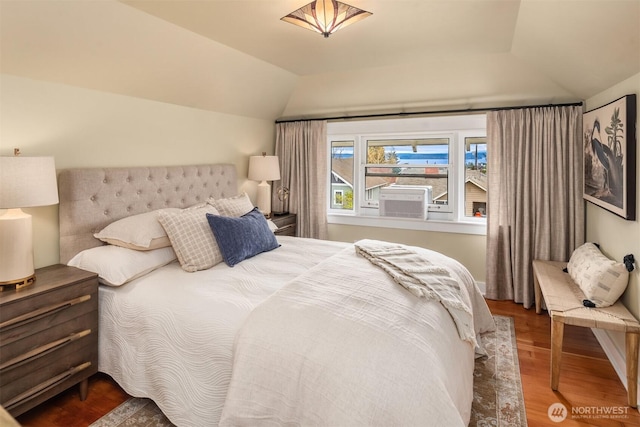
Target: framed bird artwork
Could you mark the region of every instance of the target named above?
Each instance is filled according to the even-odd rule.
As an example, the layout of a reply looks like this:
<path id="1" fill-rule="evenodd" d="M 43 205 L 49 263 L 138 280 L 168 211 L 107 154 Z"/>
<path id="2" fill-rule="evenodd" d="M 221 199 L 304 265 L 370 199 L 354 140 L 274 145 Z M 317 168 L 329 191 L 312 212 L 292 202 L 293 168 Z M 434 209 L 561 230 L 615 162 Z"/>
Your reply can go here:
<path id="1" fill-rule="evenodd" d="M 628 220 L 635 220 L 636 210 L 636 94 L 627 95 L 600 107 L 587 112 L 583 114 L 584 184 L 584 199 Z"/>

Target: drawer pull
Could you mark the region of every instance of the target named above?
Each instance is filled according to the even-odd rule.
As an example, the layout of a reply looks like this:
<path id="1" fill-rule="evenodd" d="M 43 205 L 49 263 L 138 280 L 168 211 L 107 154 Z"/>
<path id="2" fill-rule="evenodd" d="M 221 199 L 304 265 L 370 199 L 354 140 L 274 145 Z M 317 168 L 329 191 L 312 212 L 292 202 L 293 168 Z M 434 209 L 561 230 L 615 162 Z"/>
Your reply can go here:
<path id="1" fill-rule="evenodd" d="M 72 334 L 68 336 L 46 344 L 5 362 L 0 365 L 0 373 L 4 373 L 4 372 L 17 367 L 25 363 L 39 358 L 58 349 L 63 347 L 68 344 L 84 337 L 91 333 L 91 328 L 83 331 Z"/>
<path id="2" fill-rule="evenodd" d="M 79 372 L 91 366 L 91 362 L 86 362 L 82 364 L 74 367 L 32 388 L 6 402 L 2 403 L 6 410 L 10 411 L 15 407 L 26 401 L 34 398 L 50 389 Z"/>
<path id="3" fill-rule="evenodd" d="M 75 305 L 82 303 L 91 299 L 91 295 L 83 295 L 83 296 L 70 300 L 65 301 L 42 308 L 25 314 L 6 321 L 0 324 L 0 329 L 7 329 L 23 325 L 37 320 L 43 317 L 57 313 Z"/>

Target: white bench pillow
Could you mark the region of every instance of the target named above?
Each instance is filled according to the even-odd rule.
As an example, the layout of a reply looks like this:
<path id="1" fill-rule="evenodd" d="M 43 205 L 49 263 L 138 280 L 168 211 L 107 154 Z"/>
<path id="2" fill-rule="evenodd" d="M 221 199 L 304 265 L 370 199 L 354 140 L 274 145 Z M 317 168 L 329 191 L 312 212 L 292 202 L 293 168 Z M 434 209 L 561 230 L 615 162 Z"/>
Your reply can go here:
<path id="1" fill-rule="evenodd" d="M 567 267 L 568 272 L 573 280 L 580 288 L 588 299 L 598 307 L 606 307 L 614 304 L 624 292 L 628 284 L 629 274 L 624 263 L 612 260 L 603 255 L 597 246 L 592 243 L 586 243 L 576 249 L 572 254 Z"/>

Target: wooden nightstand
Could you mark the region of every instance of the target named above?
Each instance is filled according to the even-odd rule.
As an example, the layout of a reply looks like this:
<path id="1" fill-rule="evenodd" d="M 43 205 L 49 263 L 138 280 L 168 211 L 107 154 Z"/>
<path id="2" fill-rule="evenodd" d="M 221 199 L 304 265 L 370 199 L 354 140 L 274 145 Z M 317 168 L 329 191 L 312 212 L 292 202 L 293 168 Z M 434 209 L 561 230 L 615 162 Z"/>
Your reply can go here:
<path id="1" fill-rule="evenodd" d="M 87 395 L 88 378 L 98 370 L 98 283 L 96 274 L 65 265 L 54 265 L 36 270 L 36 283 L 16 291 L 0 291 L 0 403 L 11 415 L 15 417 L 70 387 L 80 382 L 80 397 L 83 401 Z"/>
<path id="2" fill-rule="evenodd" d="M 272 215 L 271 220 L 278 226 L 278 230 L 275 231 L 275 235 L 296 236 L 297 219 L 297 215 L 292 213 L 286 213 L 288 214 L 276 215 Z"/>

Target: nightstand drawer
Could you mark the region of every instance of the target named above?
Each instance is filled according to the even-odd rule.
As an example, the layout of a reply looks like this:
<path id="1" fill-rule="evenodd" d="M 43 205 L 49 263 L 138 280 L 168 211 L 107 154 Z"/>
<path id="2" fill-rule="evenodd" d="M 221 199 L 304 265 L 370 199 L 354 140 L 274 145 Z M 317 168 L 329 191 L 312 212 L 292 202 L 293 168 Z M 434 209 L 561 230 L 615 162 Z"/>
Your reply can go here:
<path id="1" fill-rule="evenodd" d="M 10 411 L 12 404 L 16 401 L 16 397 L 66 372 L 75 367 L 88 363 L 87 368 L 92 365 L 97 366 L 97 354 L 91 350 L 97 343 L 97 331 L 89 329 L 85 329 L 69 335 L 63 338 L 46 343 L 25 354 L 3 363 L 0 367 L 0 374 L 3 379 L 3 385 L 0 391 L 0 402 Z"/>
<path id="2" fill-rule="evenodd" d="M 20 323 L 28 323 L 40 317 L 46 316 L 54 312 L 56 305 L 63 305 L 75 299 L 97 292 L 97 285 L 91 281 L 81 282 L 74 286 L 69 286 L 53 289 L 33 296 L 29 298 L 15 300 L 10 302 L 4 303 L 0 312 L 0 330 L 17 327 Z"/>
<path id="3" fill-rule="evenodd" d="M 2 404 L 3 407 L 12 414 L 20 415 L 50 397 L 83 380 L 97 371 L 89 361 L 81 364 L 73 366 L 66 370 L 54 376 L 50 377 L 45 381 L 34 386 L 16 395 Z"/>
<path id="4" fill-rule="evenodd" d="M 43 342 L 53 341 L 88 327 L 93 329 L 97 329 L 96 314 L 98 308 L 97 294 L 86 294 L 79 297 L 46 306 L 39 310 L 27 313 L 23 316 L 19 317 L 16 322 L 11 321 L 5 322 L 11 325 L 0 327 L 0 360 L 4 362 L 30 350 Z"/>
<path id="5" fill-rule="evenodd" d="M 280 235 L 295 236 L 296 232 L 296 225 L 295 223 L 293 224 L 289 224 L 278 228 L 276 232 L 277 235 Z"/>
<path id="6" fill-rule="evenodd" d="M 279 227 L 275 232 L 276 235 L 296 236 L 297 220 L 297 214 L 285 214 L 283 215 L 275 215 L 271 218 L 274 223 Z"/>

